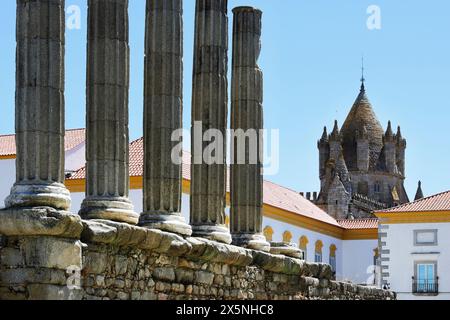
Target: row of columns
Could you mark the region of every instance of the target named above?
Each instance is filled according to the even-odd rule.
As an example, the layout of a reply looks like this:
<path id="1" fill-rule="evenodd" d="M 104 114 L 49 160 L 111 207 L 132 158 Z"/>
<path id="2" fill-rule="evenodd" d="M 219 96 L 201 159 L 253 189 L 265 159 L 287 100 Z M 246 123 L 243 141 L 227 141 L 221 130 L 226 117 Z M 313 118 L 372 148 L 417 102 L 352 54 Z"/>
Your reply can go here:
<path id="1" fill-rule="evenodd" d="M 269 250 L 269 246 L 262 234 L 262 165 L 260 157 L 256 164 L 232 164 L 231 169 L 231 234 L 225 223 L 227 173 L 226 156 L 227 145 L 225 141 L 219 150 L 221 162 L 213 165 L 202 152 L 209 142 L 199 146 L 193 140 L 192 147 L 190 224 L 187 224 L 181 213 L 182 181 L 182 164 L 171 159 L 179 141 L 172 141 L 174 133 L 182 129 L 183 91 L 183 17 L 182 0 L 147 0 L 145 51 L 143 214 L 136 214 L 129 198 L 129 155 L 128 108 L 130 51 L 129 47 L 128 0 L 88 0 L 86 148 L 86 195 L 79 214 L 85 219 L 111 220 L 174 232 L 186 236 L 192 235 L 260 250 Z M 64 186 L 64 20 L 64 0 L 17 0 L 17 79 L 16 108 L 17 180 L 6 202 L 8 208 L 48 206 L 62 211 L 70 208 L 70 194 Z M 202 138 L 211 128 L 220 131 L 225 140 L 228 115 L 228 0 L 196 0 L 194 60 L 192 102 L 192 131 L 200 122 Z M 249 7 L 234 8 L 232 89 L 232 129 L 255 129 L 258 133 L 258 142 L 262 142 L 263 117 L 262 96 L 262 73 L 257 63 L 260 52 L 261 22 L 262 11 Z M 238 152 L 235 144 L 233 154 Z M 262 151 L 259 143 L 258 154 Z M 246 145 L 246 155 L 250 148 Z"/>

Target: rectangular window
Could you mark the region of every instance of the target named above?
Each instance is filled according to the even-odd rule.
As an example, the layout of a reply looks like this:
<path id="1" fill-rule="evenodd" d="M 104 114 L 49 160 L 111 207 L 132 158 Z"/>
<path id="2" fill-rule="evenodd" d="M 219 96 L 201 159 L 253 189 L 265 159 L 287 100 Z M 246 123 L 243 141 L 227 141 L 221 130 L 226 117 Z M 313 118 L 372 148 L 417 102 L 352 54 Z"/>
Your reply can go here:
<path id="1" fill-rule="evenodd" d="M 424 294 L 431 293 L 438 293 L 438 278 L 436 274 L 437 268 L 436 263 L 429 262 L 423 263 L 416 263 L 416 275 L 414 283 L 414 293 L 420 293 Z"/>
<path id="2" fill-rule="evenodd" d="M 322 254 L 320 253 L 315 253 L 315 262 L 318 263 L 322 263 Z"/>
<path id="3" fill-rule="evenodd" d="M 414 233 L 414 245 L 417 246 L 435 246 L 438 244 L 437 231 L 438 230 L 415 230 Z"/>
<path id="4" fill-rule="evenodd" d="M 333 273 L 334 272 L 336 272 L 336 257 L 332 256 L 330 256 L 329 261 L 330 266 L 331 265 Z"/>

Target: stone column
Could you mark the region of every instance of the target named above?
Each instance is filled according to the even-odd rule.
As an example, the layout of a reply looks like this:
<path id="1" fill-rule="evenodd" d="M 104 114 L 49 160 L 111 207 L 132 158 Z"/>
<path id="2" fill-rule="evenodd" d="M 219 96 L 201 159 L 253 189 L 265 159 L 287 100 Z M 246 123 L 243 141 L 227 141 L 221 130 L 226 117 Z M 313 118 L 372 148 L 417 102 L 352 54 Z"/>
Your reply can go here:
<path id="1" fill-rule="evenodd" d="M 129 192 L 129 145 L 128 122 L 129 68 L 128 0 L 88 0 L 88 36 L 87 69 L 87 135 L 86 158 L 87 162 L 86 181 L 86 198 L 83 203 L 80 214 L 84 219 L 100 219 L 137 224 L 139 217 L 133 210 L 132 204 L 128 198 Z"/>
<path id="2" fill-rule="evenodd" d="M 34 1 L 18 0 L 17 5 L 16 104 L 16 182 L 5 202 L 7 208 L 39 207 L 44 206 L 60 210 L 67 210 L 70 206 L 70 195 L 64 184 L 64 138 L 65 134 L 64 113 L 64 79 L 65 25 L 64 0 L 40 0 Z"/>
<path id="3" fill-rule="evenodd" d="M 263 75 L 258 65 L 261 45 L 262 11 L 249 7 L 238 7 L 233 10 L 234 15 L 233 32 L 232 95 L 231 117 L 232 143 L 231 188 L 231 229 L 233 240 L 233 244 L 259 250 L 269 251 L 270 245 L 266 240 L 262 232 L 263 178 L 262 150 L 263 146 Z"/>
<path id="4" fill-rule="evenodd" d="M 190 208 L 191 212 L 191 223 L 194 235 L 231 244 L 231 236 L 225 222 L 227 172 L 226 159 L 226 142 L 228 86 L 227 81 L 228 59 L 227 55 L 228 47 L 228 29 L 227 0 L 196 0 L 196 7 L 194 57 L 192 112 L 192 147 L 191 190 Z M 213 141 L 202 142 L 204 137 Z"/>
<path id="5" fill-rule="evenodd" d="M 0 299 L 28 300 L 57 299 L 81 299 L 82 291 L 68 286 L 68 270 L 81 270 L 82 266 L 81 242 L 79 241 L 83 226 L 80 216 L 65 211 L 70 207 L 70 195 L 64 184 L 64 137 L 65 133 L 64 110 L 65 0 L 17 0 L 16 34 L 17 40 L 16 65 L 16 167 L 17 179 L 10 196 L 6 200 L 6 210 L 0 210 L 0 257 L 2 266 L 0 270 Z M 18 287 L 22 290 L 13 290 Z"/>
<path id="6" fill-rule="evenodd" d="M 192 234 L 192 229 L 186 222 L 181 213 L 182 185 L 182 154 L 179 154 L 179 162 L 172 160 L 172 151 L 175 151 L 179 142 L 172 140 L 172 133 L 180 132 L 181 139 L 183 96 L 183 0 L 147 0 L 146 17 L 145 62 L 144 89 L 144 175 L 143 179 L 144 209 L 140 219 L 140 225 L 163 230 L 189 236 Z"/>

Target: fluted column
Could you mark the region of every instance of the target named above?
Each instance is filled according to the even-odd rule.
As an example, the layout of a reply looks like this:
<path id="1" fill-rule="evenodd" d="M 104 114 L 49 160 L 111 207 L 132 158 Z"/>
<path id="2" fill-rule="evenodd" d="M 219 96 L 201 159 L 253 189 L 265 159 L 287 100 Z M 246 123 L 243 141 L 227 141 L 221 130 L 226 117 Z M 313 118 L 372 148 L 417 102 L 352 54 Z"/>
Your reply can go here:
<path id="1" fill-rule="evenodd" d="M 6 208 L 46 206 L 66 211 L 70 206 L 70 195 L 64 184 L 64 137 L 65 133 L 64 116 L 64 77 L 65 27 L 64 0 L 17 0 L 17 25 L 16 35 L 17 39 L 16 70 L 16 176 L 16 182 L 5 202 Z"/>
<path id="2" fill-rule="evenodd" d="M 128 121 L 129 67 L 128 0 L 88 0 L 88 39 L 87 62 L 87 121 L 86 158 L 87 162 L 86 183 L 86 198 L 83 203 L 80 214 L 84 219 L 103 219 L 134 224 L 138 222 L 139 215 L 134 212 L 132 204 L 128 198 L 129 192 L 129 144 Z"/>
<path id="3" fill-rule="evenodd" d="M 226 159 L 226 142 L 228 85 L 227 81 L 228 59 L 227 55 L 228 47 L 228 29 L 227 0 L 196 0 L 194 57 L 192 115 L 192 156 L 191 179 L 191 197 L 190 201 L 191 221 L 194 235 L 231 244 L 231 236 L 225 222 L 226 192 L 226 178 L 227 174 Z M 213 141 L 202 141 L 209 136 L 214 136 L 216 144 L 215 152 L 209 152 L 208 148 Z"/>
<path id="4" fill-rule="evenodd" d="M 233 240 L 233 244 L 259 250 L 269 251 L 270 246 L 262 233 L 263 178 L 262 172 L 263 112 L 263 75 L 258 65 L 258 60 L 260 53 L 261 45 L 262 11 L 249 7 L 238 7 L 233 10 L 234 17 L 233 28 L 232 96 L 231 116 L 232 142 L 231 191 L 231 229 Z"/>
<path id="5" fill-rule="evenodd" d="M 172 151 L 176 150 L 178 142 L 171 139 L 173 134 L 182 128 L 183 90 L 183 0 L 147 0 L 146 17 L 144 96 L 144 197 L 143 212 L 140 219 L 140 225 L 163 230 L 189 236 L 192 234 L 192 229 L 186 222 L 181 213 L 182 181 L 182 163 L 172 160 Z"/>

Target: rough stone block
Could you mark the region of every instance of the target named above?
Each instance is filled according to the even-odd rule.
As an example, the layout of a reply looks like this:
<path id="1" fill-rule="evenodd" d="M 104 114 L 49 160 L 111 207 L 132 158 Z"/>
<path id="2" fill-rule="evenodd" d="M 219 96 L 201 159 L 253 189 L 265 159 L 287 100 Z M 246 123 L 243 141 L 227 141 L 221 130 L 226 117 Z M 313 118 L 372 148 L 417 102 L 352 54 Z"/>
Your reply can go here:
<path id="1" fill-rule="evenodd" d="M 87 273 L 99 274 L 105 272 L 107 268 L 107 265 L 108 259 L 107 255 L 103 253 L 93 252 L 87 252 L 85 256 L 83 270 Z"/>
<path id="2" fill-rule="evenodd" d="M 43 284 L 30 284 L 28 287 L 29 299 L 32 300 L 82 300 L 82 290 L 74 289 L 70 289 L 66 286 L 59 286 Z"/>
<path id="3" fill-rule="evenodd" d="M 83 229 L 81 218 L 77 215 L 63 211 L 59 211 L 51 208 L 41 207 L 43 208 L 23 209 L 16 209 L 0 210 L 1 223 L 0 224 L 0 234 L 7 236 L 54 236 L 68 238 L 79 239 L 80 236 Z"/>
<path id="4" fill-rule="evenodd" d="M 24 258 L 21 251 L 17 249 L 13 248 L 4 248 L 0 250 L 0 265 L 4 266 L 13 267 L 23 266 L 24 262 Z"/>
<path id="5" fill-rule="evenodd" d="M 175 272 L 173 268 L 156 268 L 153 272 L 153 277 L 156 279 L 164 281 L 173 282 L 175 279 Z"/>
<path id="6" fill-rule="evenodd" d="M 209 272 L 201 271 L 197 271 L 195 274 L 195 280 L 196 282 L 201 284 L 212 285 L 214 280 L 214 274 L 213 274 Z"/>
<path id="7" fill-rule="evenodd" d="M 179 268 L 175 270 L 176 277 L 176 281 L 179 283 L 189 284 L 193 282 L 194 280 L 194 271 L 186 269 L 181 269 Z"/>
<path id="8" fill-rule="evenodd" d="M 30 238 L 25 238 L 21 245 L 21 251 L 23 252 L 25 259 L 25 264 L 29 267 L 40 267 L 66 270 L 70 267 L 76 267 L 81 269 L 82 265 L 82 250 L 80 241 L 51 237 L 32 237 Z"/>

